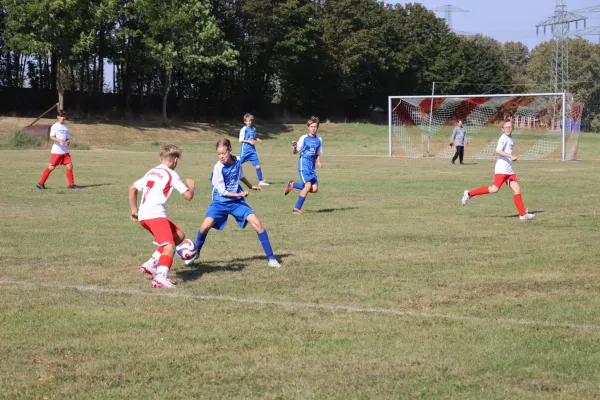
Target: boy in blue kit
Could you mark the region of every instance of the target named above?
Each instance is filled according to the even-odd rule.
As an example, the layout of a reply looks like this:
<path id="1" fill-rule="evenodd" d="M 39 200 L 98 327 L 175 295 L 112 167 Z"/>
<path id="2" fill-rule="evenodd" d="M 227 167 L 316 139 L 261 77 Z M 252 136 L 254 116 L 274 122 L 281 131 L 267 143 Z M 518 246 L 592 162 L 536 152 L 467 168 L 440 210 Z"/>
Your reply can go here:
<path id="1" fill-rule="evenodd" d="M 243 230 L 249 222 L 256 231 L 267 258 L 269 267 L 281 267 L 273 253 L 267 232 L 258 218 L 244 199 L 248 195 L 248 191 L 241 188 L 240 181 L 244 183 L 250 189 L 260 191 L 261 187 L 253 185 L 244 177 L 241 160 L 231 154 L 232 150 L 230 140 L 223 138 L 216 143 L 217 155 L 219 159 L 215 166 L 211 177 L 211 181 L 213 186 L 212 201 L 206 213 L 205 218 L 199 229 L 195 244 L 198 250 L 195 259 L 184 261 L 188 265 L 198 258 L 202 247 L 211 228 L 222 230 L 226 225 L 228 216 L 232 215 Z"/>
<path id="2" fill-rule="evenodd" d="M 300 154 L 298 161 L 298 171 L 301 183 L 290 180 L 284 192 L 285 195 L 289 194 L 293 189 L 297 189 L 301 191 L 293 211 L 294 214 L 304 214 L 302 207 L 308 193 L 318 193 L 318 179 L 315 170 L 315 165 L 322 169 L 323 167 L 320 158 L 322 151 L 322 139 L 316 135 L 319 127 L 319 118 L 313 117 L 307 121 L 308 133 L 302 136 L 298 141 L 292 142 L 293 150 L 293 154 Z"/>
<path id="3" fill-rule="evenodd" d="M 239 158 L 242 165 L 249 160 L 253 166 L 255 166 L 258 179 L 261 186 L 267 186 L 270 184 L 263 180 L 263 179 L 261 166 L 256 153 L 255 142 L 262 143 L 262 140 L 256 137 L 256 128 L 253 126 L 254 116 L 248 113 L 244 115 L 244 122 L 245 126 L 240 130 L 239 141 L 241 144 Z"/>

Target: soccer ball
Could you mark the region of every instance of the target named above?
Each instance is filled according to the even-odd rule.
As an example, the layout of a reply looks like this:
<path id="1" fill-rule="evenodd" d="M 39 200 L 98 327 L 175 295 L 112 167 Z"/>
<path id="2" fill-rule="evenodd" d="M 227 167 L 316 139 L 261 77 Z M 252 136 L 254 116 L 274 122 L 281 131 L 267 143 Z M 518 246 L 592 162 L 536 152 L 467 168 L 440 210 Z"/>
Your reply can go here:
<path id="1" fill-rule="evenodd" d="M 195 244 L 192 240 L 188 239 L 184 239 L 176 248 L 176 255 L 183 260 L 188 260 L 193 259 L 197 252 Z"/>

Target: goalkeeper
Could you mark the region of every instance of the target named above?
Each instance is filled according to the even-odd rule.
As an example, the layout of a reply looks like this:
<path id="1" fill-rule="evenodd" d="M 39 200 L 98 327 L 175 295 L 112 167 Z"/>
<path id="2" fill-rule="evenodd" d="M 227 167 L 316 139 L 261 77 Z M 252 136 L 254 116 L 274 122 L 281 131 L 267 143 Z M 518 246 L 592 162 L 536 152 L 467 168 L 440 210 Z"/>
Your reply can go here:
<path id="1" fill-rule="evenodd" d="M 466 134 L 465 130 L 463 126 L 463 120 L 458 120 L 456 126 L 453 131 L 450 141 L 451 148 L 454 144 L 456 151 L 452 159 L 452 164 L 455 164 L 456 159 L 458 158 L 461 165 L 463 165 L 464 152 L 464 148 L 466 141 Z"/>

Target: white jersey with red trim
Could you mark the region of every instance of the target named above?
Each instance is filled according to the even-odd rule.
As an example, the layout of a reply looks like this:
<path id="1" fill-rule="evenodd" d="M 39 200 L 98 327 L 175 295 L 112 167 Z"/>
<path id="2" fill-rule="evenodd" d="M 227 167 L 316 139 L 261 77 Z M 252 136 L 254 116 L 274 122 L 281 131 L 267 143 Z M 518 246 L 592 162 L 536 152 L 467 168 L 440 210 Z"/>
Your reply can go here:
<path id="1" fill-rule="evenodd" d="M 504 174 L 509 175 L 514 174 L 512 167 L 512 162 L 511 158 L 499 155 L 495 167 L 495 174 Z M 503 133 L 499 139 L 496 150 L 500 150 L 512 155 L 513 153 L 514 143 L 512 137 L 507 135 Z"/>
<path id="2" fill-rule="evenodd" d="M 51 126 L 49 135 L 58 139 L 65 140 L 70 139 L 69 130 L 67 125 L 56 122 Z M 55 142 L 54 141 L 51 151 L 52 154 L 67 154 L 68 150 L 67 146 L 61 143 Z"/>
<path id="3" fill-rule="evenodd" d="M 166 218 L 166 209 L 165 204 L 174 187 L 181 195 L 189 189 L 175 171 L 161 164 L 147 172 L 144 177 L 133 183 L 138 191 L 142 191 L 142 197 L 140 203 L 138 214 L 138 220 L 140 221 L 157 218 Z"/>

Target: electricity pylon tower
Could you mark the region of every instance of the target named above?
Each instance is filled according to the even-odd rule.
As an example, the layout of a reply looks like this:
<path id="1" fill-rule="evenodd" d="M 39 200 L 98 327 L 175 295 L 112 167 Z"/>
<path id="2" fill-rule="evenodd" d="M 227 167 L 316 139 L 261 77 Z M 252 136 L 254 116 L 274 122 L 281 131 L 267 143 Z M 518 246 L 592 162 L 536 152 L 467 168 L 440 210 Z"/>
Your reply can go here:
<path id="1" fill-rule="evenodd" d="M 438 12 L 444 12 L 444 17 L 446 21 L 446 23 L 449 29 L 452 30 L 452 13 L 457 12 L 468 12 L 468 10 L 466 10 L 450 5 L 446 5 L 435 8 L 431 11 Z"/>
<path id="2" fill-rule="evenodd" d="M 545 35 L 546 29 L 550 28 L 552 34 L 553 50 L 550 73 L 550 87 L 555 93 L 565 92 L 569 92 L 569 62 L 568 39 L 570 32 L 570 26 L 573 22 L 577 30 L 580 21 L 586 26 L 586 17 L 577 13 L 567 11 L 566 0 L 557 0 L 556 3 L 554 14 L 536 25 L 537 34 L 542 27 Z"/>
<path id="3" fill-rule="evenodd" d="M 590 36 L 598 36 L 600 39 L 600 26 L 593 26 L 595 27 L 585 28 L 575 31 L 572 35 L 577 37 Z M 577 14 L 596 13 L 600 13 L 600 6 L 592 6 L 572 11 Z"/>

